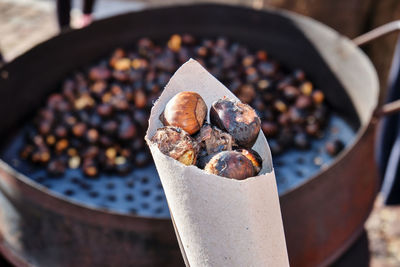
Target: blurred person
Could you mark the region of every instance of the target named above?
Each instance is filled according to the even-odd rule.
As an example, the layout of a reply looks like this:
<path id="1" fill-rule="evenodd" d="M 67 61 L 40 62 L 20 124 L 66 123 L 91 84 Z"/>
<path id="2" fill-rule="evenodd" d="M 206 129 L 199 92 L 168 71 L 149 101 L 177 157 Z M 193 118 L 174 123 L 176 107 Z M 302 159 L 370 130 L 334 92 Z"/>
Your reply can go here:
<path id="1" fill-rule="evenodd" d="M 0 69 L 5 63 L 5 61 L 2 55 L 1 50 L 0 51 Z"/>
<path id="2" fill-rule="evenodd" d="M 57 0 L 57 15 L 59 26 L 61 30 L 70 28 L 70 20 L 71 4 L 72 0 Z M 92 15 L 93 9 L 95 2 L 95 0 L 82 0 L 83 4 L 82 16 L 81 19 L 80 23 L 80 27 L 84 27 L 89 25 L 92 21 L 93 20 Z"/>

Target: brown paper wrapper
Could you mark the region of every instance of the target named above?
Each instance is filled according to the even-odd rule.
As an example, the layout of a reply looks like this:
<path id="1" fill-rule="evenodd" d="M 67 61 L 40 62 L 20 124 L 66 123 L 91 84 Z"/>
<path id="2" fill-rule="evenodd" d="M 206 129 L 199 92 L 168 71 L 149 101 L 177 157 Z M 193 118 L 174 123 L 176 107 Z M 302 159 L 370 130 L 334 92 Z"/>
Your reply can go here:
<path id="1" fill-rule="evenodd" d="M 259 153 L 263 160 L 263 167 L 259 176 L 240 181 L 209 174 L 195 166 L 186 166 L 175 160 L 161 153 L 157 146 L 149 141 L 157 129 L 163 126 L 159 118 L 167 103 L 176 94 L 183 91 L 193 91 L 200 94 L 209 108 L 213 102 L 225 96 L 237 99 L 228 89 L 210 74 L 196 60 L 188 60 L 173 76 L 152 109 L 149 121 L 149 127 L 145 138 L 151 150 L 166 196 L 175 227 L 186 262 L 191 266 L 289 266 L 276 182 L 272 166 L 271 154 L 266 139 L 261 132 L 253 148 Z"/>

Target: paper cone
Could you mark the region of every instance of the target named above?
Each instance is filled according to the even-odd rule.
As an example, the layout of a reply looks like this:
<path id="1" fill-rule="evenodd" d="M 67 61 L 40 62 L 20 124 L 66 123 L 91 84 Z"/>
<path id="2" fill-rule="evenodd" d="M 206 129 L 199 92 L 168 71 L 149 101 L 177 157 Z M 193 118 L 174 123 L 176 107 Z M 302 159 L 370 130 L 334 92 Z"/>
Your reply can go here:
<path id="1" fill-rule="evenodd" d="M 259 134 L 258 138 L 253 148 L 259 153 L 263 160 L 263 167 L 259 176 L 240 181 L 209 174 L 195 166 L 186 166 L 175 160 L 161 153 L 157 146 L 152 144 L 150 140 L 158 128 L 163 126 L 159 118 L 167 103 L 176 94 L 183 91 L 193 91 L 200 94 L 209 108 L 213 102 L 225 96 L 237 99 L 229 90 L 210 74 L 195 60 L 188 60 L 173 76 L 152 109 L 147 133 L 145 138 L 151 150 L 166 196 L 176 229 L 186 261 L 191 266 L 238 266 L 242 267 L 253 266 L 289 266 L 276 182 L 272 166 L 271 154 L 266 140 L 263 134 Z"/>

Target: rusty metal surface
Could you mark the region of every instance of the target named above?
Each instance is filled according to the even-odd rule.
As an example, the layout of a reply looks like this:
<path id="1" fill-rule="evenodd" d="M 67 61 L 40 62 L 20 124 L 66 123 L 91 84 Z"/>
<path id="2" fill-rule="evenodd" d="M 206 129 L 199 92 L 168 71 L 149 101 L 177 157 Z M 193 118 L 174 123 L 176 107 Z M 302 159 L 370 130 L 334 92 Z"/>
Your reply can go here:
<path id="1" fill-rule="evenodd" d="M 9 115 L 7 120 L 0 119 L 0 137 L 9 135 L 8 130 L 16 127 L 26 119 L 26 115 L 37 107 L 43 98 L 68 71 L 98 57 L 117 45 L 129 44 L 143 35 L 164 37 L 174 32 L 194 32 L 198 34 L 216 35 L 221 32 L 230 37 L 254 47 L 263 45 L 272 53 L 280 53 L 279 60 L 289 66 L 301 66 L 318 81 L 328 83 L 325 90 L 336 90 L 333 95 L 343 112 L 352 112 L 351 103 L 322 60 L 286 17 L 270 12 L 259 12 L 242 8 L 213 5 L 203 5 L 138 12 L 101 21 L 85 29 L 59 36 L 33 49 L 4 68 L 10 75 L 6 81 L 0 79 L 0 113 Z M 92 208 L 71 202 L 66 198 L 54 194 L 30 180 L 0 161 L 0 232 L 5 250 L 9 249 L 8 255 L 12 254 L 30 263 L 40 266 L 130 266 L 177 266 L 183 263 L 172 225 L 170 220 L 124 215 Z M 291 266 L 315 266 L 328 264 L 347 247 L 358 233 L 370 211 L 378 186 L 373 154 L 374 124 L 360 130 L 356 144 L 339 158 L 332 166 L 309 181 L 282 196 L 281 202 Z M 290 36 L 292 42 L 287 42 L 284 36 Z M 79 40 L 80 45 L 70 45 Z M 5 103 L 19 103 L 18 106 Z M 307 62 L 307 57 L 312 58 L 311 62 Z M 281 25 L 279 31 L 275 25 Z M 98 39 L 100 33 L 103 39 Z"/>
<path id="2" fill-rule="evenodd" d="M 326 266 L 334 260 L 338 250 L 342 252 L 352 244 L 349 240 L 355 239 L 354 233 L 360 233 L 367 218 L 372 208 L 379 184 L 378 176 L 374 159 L 374 147 L 375 125 L 370 125 L 354 147 L 321 175 L 312 179 L 306 184 L 284 195 L 280 199 L 283 219 L 289 254 L 291 259 L 296 259 L 295 266 Z M 321 262 L 322 257 L 325 261 Z"/>
<path id="3" fill-rule="evenodd" d="M 37 266 L 53 266 L 57 264 L 64 266 L 127 266 L 131 265 L 140 266 L 176 266 L 182 263 L 182 260 L 171 222 L 167 220 L 141 218 L 133 216 L 124 216 L 91 209 L 72 204 L 65 200 L 55 198 L 20 181 L 3 170 L 0 172 L 1 180 L 1 187 L 0 204 L 2 208 L 0 215 L 0 224 L 3 241 L 7 247 L 13 248 L 13 253 Z"/>

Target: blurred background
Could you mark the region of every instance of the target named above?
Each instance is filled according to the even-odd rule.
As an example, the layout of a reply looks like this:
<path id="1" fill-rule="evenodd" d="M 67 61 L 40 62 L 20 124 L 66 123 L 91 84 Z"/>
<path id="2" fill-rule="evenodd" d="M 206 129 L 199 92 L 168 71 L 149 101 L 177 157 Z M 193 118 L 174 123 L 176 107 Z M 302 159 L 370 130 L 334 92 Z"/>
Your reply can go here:
<path id="1" fill-rule="evenodd" d="M 67 1 L 59 1 L 57 14 L 57 1 L 49 0 L 0 0 L 0 49 L 4 62 L 10 62 L 34 46 L 60 33 L 60 29 L 65 30 L 69 28 L 75 29 L 87 26 L 93 21 L 128 12 L 141 10 L 150 7 L 172 5 L 182 3 L 197 3 L 206 1 L 185 0 L 178 1 L 170 0 L 159 1 L 155 0 L 140 1 L 126 0 L 100 0 L 83 2 L 78 0 L 73 0 L 69 9 Z M 331 27 L 349 38 L 354 38 L 385 23 L 400 19 L 400 2 L 396 0 L 327 0 L 323 1 L 307 0 L 223 0 L 214 2 L 248 6 L 256 9 L 260 9 L 273 7 L 286 9 L 315 19 Z M 395 205 L 385 206 L 384 201 L 385 197 L 379 195 L 375 203 L 373 211 L 366 224 L 366 229 L 369 242 L 369 249 L 371 253 L 370 266 L 374 267 L 387 266 L 400 266 L 400 207 Z M 385 101 L 390 68 L 393 61 L 396 44 L 398 38 L 397 34 L 390 34 L 362 48 L 370 58 L 377 70 L 381 86 L 380 103 Z"/>

